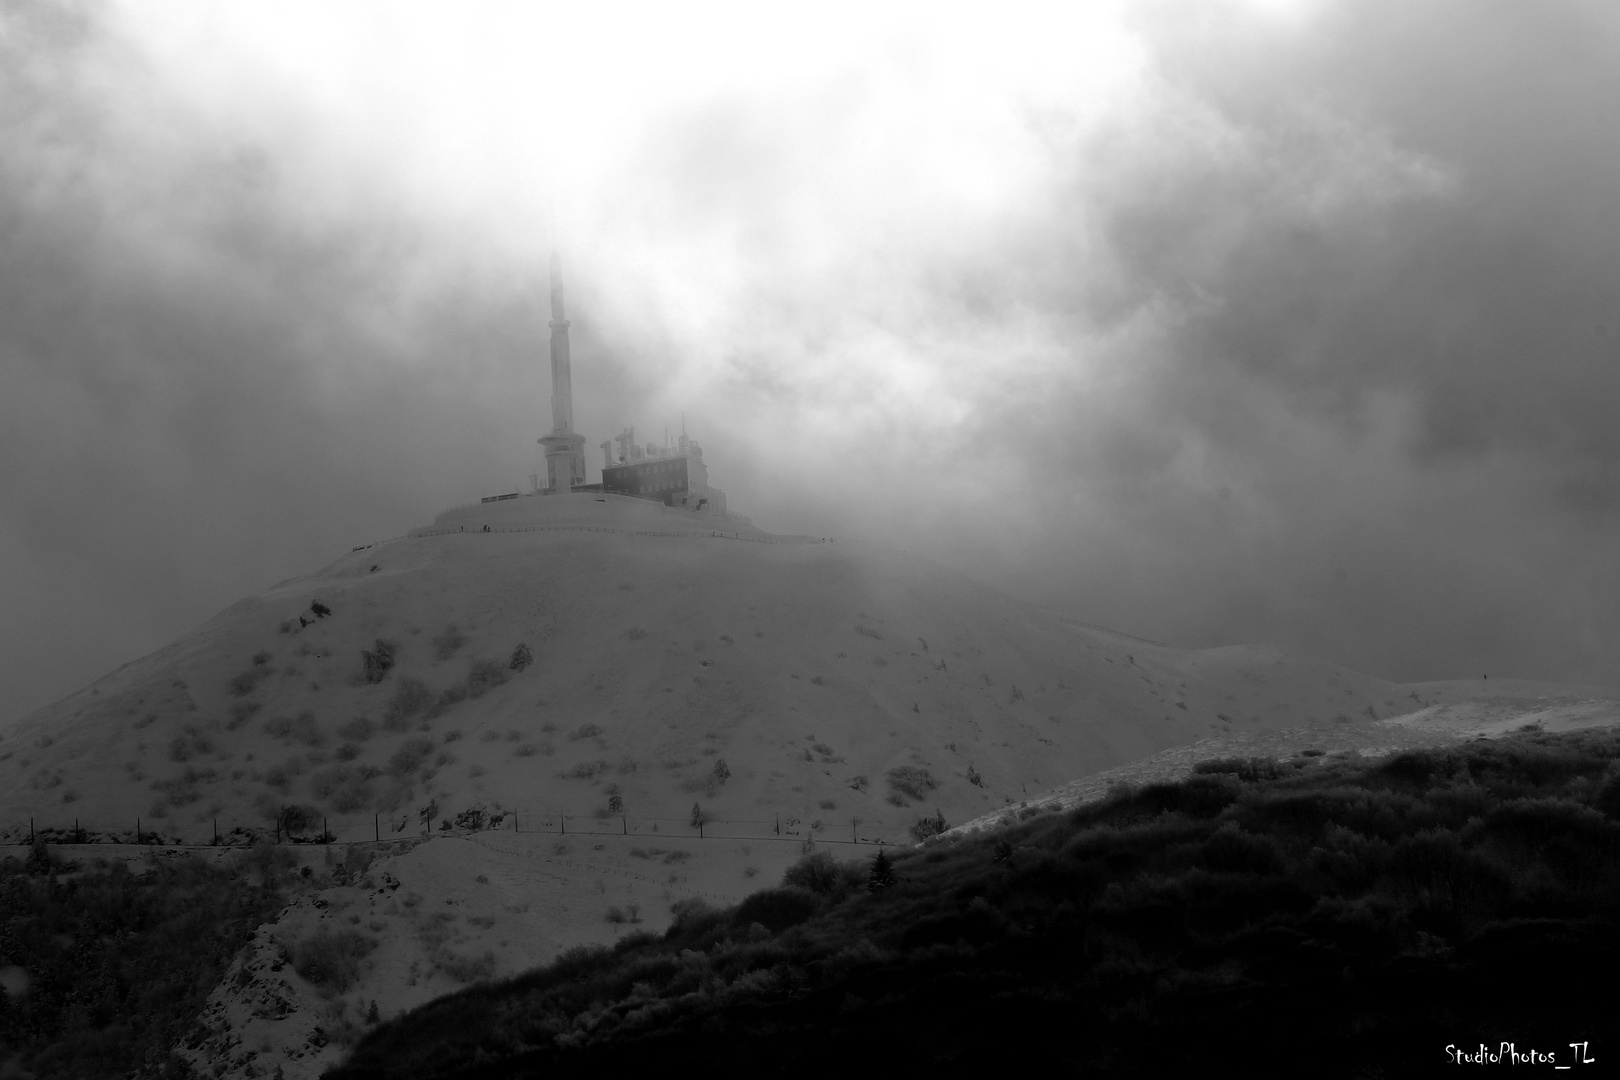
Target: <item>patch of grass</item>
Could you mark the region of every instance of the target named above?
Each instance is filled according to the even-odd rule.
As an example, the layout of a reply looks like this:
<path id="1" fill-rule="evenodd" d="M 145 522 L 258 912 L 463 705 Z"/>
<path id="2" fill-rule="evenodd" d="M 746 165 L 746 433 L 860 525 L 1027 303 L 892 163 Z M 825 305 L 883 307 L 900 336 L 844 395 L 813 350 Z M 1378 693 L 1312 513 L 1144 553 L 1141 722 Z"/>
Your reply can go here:
<path id="1" fill-rule="evenodd" d="M 646 630 L 638 626 L 628 628 L 625 636 L 631 640 L 640 640 L 644 639 L 648 636 Z"/>
<path id="2" fill-rule="evenodd" d="M 576 741 L 586 738 L 595 737 L 602 734 L 603 728 L 593 723 L 584 723 L 566 734 L 569 741 Z"/>

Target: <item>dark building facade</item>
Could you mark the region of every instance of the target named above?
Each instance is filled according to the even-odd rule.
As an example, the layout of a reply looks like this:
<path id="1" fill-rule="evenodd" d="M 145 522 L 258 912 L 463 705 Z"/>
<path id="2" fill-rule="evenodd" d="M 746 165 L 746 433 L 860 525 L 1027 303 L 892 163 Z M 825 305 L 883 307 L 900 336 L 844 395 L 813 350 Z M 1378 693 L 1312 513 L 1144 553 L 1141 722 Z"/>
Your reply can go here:
<path id="1" fill-rule="evenodd" d="M 641 461 L 603 468 L 602 491 L 658 500 L 669 506 L 682 505 L 689 488 L 688 459 L 683 456 Z"/>

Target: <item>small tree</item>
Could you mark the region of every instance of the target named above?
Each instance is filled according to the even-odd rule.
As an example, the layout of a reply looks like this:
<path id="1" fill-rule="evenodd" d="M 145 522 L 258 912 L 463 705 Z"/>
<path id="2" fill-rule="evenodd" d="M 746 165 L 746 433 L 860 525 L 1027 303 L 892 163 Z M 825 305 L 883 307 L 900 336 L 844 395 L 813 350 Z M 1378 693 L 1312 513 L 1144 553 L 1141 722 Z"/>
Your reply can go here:
<path id="1" fill-rule="evenodd" d="M 728 767 L 723 759 L 717 759 L 712 774 L 716 783 L 724 783 L 729 777 L 731 773 Z"/>
<path id="2" fill-rule="evenodd" d="M 623 799 L 621 794 L 616 792 L 609 795 L 607 805 L 608 812 L 615 815 L 623 813 Z"/>
<path id="3" fill-rule="evenodd" d="M 880 850 L 875 857 L 868 878 L 868 891 L 877 892 L 894 884 L 895 878 L 892 863 L 886 852 Z"/>
<path id="4" fill-rule="evenodd" d="M 509 666 L 511 670 L 521 672 L 534 662 L 534 655 L 526 643 L 519 643 L 512 652 Z"/>
<path id="5" fill-rule="evenodd" d="M 700 828 L 704 821 L 704 819 L 699 802 L 694 802 L 690 815 L 689 826 L 693 828 Z"/>

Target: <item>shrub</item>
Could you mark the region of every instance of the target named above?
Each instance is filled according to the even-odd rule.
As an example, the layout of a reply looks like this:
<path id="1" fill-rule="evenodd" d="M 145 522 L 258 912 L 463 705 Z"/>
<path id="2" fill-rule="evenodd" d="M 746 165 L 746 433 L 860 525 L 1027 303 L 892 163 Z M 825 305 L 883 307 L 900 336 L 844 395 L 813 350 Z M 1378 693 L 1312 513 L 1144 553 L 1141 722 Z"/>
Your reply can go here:
<path id="1" fill-rule="evenodd" d="M 473 663 L 465 682 L 467 696 L 475 699 L 508 681 L 508 676 L 496 662 L 481 658 Z"/>
<path id="2" fill-rule="evenodd" d="M 817 895 L 804 887 L 785 885 L 781 888 L 762 890 L 747 897 L 735 910 L 733 918 L 736 924 L 744 927 L 756 922 L 774 933 L 804 922 L 818 911 L 820 904 Z"/>
<path id="3" fill-rule="evenodd" d="M 1200 762 L 1195 765 L 1193 770 L 1194 774 L 1228 774 L 1236 776 L 1241 782 L 1252 783 L 1275 779 L 1285 774 L 1289 770 L 1274 758 L 1263 758 L 1259 757 L 1239 758 L 1233 757 Z"/>
<path id="4" fill-rule="evenodd" d="M 316 721 L 313 712 L 306 710 L 294 718 L 277 717 L 264 722 L 263 729 L 266 733 L 287 743 L 297 743 L 313 747 L 324 745 L 325 737 Z"/>
<path id="5" fill-rule="evenodd" d="M 603 760 L 577 762 L 572 768 L 563 774 L 564 778 L 593 779 L 610 768 L 609 762 Z"/>
<path id="6" fill-rule="evenodd" d="M 920 801 L 938 786 L 927 769 L 914 766 L 899 766 L 888 771 L 887 778 L 890 786 L 893 791 L 908 798 Z"/>
<path id="7" fill-rule="evenodd" d="M 455 624 L 451 623 L 432 640 L 437 658 L 441 662 L 450 659 L 466 640 Z"/>
<path id="8" fill-rule="evenodd" d="M 210 733 L 193 725 L 188 725 L 184 733 L 171 740 L 168 749 L 169 759 L 177 763 L 183 763 L 200 754 L 212 752 L 216 745 Z"/>
<path id="9" fill-rule="evenodd" d="M 252 692 L 259 682 L 271 675 L 271 669 L 266 666 L 255 666 L 233 677 L 228 682 L 228 689 L 235 696 L 242 697 Z"/>
<path id="10" fill-rule="evenodd" d="M 626 632 L 626 636 L 631 640 L 641 640 L 647 637 L 647 631 L 640 627 L 631 627 Z"/>
<path id="11" fill-rule="evenodd" d="M 712 772 L 713 779 L 718 783 L 723 783 L 730 777 L 731 773 L 728 767 L 723 759 L 717 759 Z"/>
<path id="12" fill-rule="evenodd" d="M 353 929 L 320 930 L 298 943 L 293 950 L 292 967 L 309 982 L 327 992 L 340 993 L 349 989 L 359 978 L 360 961 L 378 945 L 377 940 Z"/>
<path id="13" fill-rule="evenodd" d="M 925 816 L 919 819 L 910 829 L 911 835 L 920 842 L 945 832 L 948 826 L 941 811 L 936 808 L 936 814 L 931 817 Z"/>
<path id="14" fill-rule="evenodd" d="M 281 834 L 285 837 L 299 836 L 314 828 L 322 820 L 317 808 L 307 805 L 289 805 L 278 807 L 275 816 L 275 822 Z"/>
<path id="15" fill-rule="evenodd" d="M 521 672 L 534 663 L 534 655 L 526 643 L 519 643 L 514 649 L 510 659 L 509 669 Z"/>
<path id="16" fill-rule="evenodd" d="M 261 707 L 261 703 L 256 701 L 240 701 L 232 704 L 230 710 L 231 719 L 227 726 L 227 730 L 235 730 L 253 716 Z"/>
<path id="17" fill-rule="evenodd" d="M 782 886 L 799 888 L 815 894 L 830 894 L 835 890 L 839 877 L 837 864 L 829 852 L 819 851 L 804 855 L 785 871 L 782 880 Z"/>
<path id="18" fill-rule="evenodd" d="M 394 665 L 394 646 L 389 642 L 377 638 L 375 642 L 375 651 L 361 650 L 363 670 L 363 681 L 368 684 L 380 683 L 387 673 Z"/>
<path id="19" fill-rule="evenodd" d="M 405 741 L 389 759 L 389 771 L 396 775 L 402 776 L 415 772 L 435 749 L 435 744 L 430 740 L 423 737 Z"/>
<path id="20" fill-rule="evenodd" d="M 164 796 L 169 806 L 178 807 L 192 804 L 200 800 L 202 794 L 200 786 L 214 781 L 216 774 L 212 769 L 197 769 L 188 767 L 181 775 L 167 779 L 154 781 L 150 787 Z"/>
<path id="21" fill-rule="evenodd" d="M 433 701 L 432 694 L 425 685 L 415 679 L 403 678 L 397 683 L 395 691 L 384 711 L 382 724 L 387 731 L 404 731 L 410 718 L 423 710 Z"/>
<path id="22" fill-rule="evenodd" d="M 569 741 L 577 741 L 582 739 L 601 735 L 603 729 L 593 723 L 584 723 L 566 734 Z"/>

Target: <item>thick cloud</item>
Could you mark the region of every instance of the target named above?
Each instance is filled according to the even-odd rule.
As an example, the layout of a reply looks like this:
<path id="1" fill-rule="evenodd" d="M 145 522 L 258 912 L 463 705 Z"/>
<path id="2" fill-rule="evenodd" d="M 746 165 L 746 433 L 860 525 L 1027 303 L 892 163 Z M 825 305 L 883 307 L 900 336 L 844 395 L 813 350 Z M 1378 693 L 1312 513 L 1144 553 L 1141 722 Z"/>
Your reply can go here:
<path id="1" fill-rule="evenodd" d="M 1617 683 L 1620 342 L 1620 154 L 1607 103 L 1620 99 L 1620 20 L 1601 4 L 1358 3 L 1158 4 L 1113 7 L 1075 26 L 1048 12 L 878 23 L 852 35 L 811 20 L 772 26 L 705 9 L 648 30 L 527 22 L 525 5 L 454 23 L 393 4 L 339 17 L 288 6 L 272 25 L 24 2 L 0 13 L 0 543 L 9 621 L 0 635 L 0 717 L 30 708 L 171 637 L 240 595 L 528 475 L 545 409 L 543 274 L 554 214 L 569 264 L 580 422 L 593 444 L 627 422 L 655 435 L 684 411 L 735 503 L 768 528 L 870 537 L 932 553 L 1016 592 L 1132 631 L 1192 645 L 1263 639 L 1401 679 L 1499 672 Z"/>

